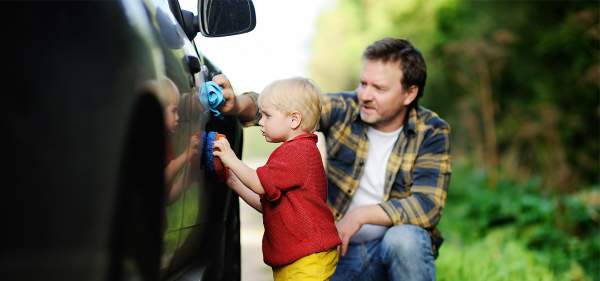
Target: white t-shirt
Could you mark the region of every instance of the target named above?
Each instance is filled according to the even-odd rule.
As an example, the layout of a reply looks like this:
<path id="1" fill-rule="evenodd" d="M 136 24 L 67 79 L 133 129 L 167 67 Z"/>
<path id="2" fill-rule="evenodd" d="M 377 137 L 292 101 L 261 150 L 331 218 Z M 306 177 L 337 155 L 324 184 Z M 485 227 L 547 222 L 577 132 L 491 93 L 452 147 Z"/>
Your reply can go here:
<path id="1" fill-rule="evenodd" d="M 392 132 L 381 132 L 369 126 L 367 133 L 368 141 L 368 155 L 358 189 L 355 194 L 349 207 L 348 211 L 360 206 L 369 205 L 375 205 L 382 202 L 384 195 L 384 187 L 387 163 L 396 141 L 402 128 Z M 356 243 L 368 241 L 382 237 L 389 227 L 380 225 L 364 224 L 359 231 L 349 239 Z"/>

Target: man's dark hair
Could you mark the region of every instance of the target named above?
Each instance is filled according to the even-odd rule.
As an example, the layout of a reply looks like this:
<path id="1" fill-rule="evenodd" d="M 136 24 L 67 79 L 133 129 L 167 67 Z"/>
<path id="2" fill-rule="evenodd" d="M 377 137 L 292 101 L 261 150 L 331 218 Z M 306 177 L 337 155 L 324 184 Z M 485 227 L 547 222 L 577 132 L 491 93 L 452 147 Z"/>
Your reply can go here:
<path id="1" fill-rule="evenodd" d="M 423 94 L 426 80 L 427 73 L 425 60 L 419 50 L 417 49 L 407 40 L 388 37 L 375 42 L 366 48 L 363 54 L 363 58 L 372 61 L 381 61 L 384 63 L 392 62 L 393 63 L 399 63 L 403 75 L 401 83 L 404 89 L 407 90 L 413 85 L 418 86 L 418 93 L 416 98 L 411 104 L 411 106 L 415 106 Z"/>

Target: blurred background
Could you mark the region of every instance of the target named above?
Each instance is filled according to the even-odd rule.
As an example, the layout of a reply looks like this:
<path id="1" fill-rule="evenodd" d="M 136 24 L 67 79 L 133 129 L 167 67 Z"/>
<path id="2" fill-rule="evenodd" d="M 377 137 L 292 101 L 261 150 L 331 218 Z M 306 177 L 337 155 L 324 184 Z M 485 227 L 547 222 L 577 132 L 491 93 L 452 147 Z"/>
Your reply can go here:
<path id="1" fill-rule="evenodd" d="M 363 49 L 375 40 L 388 36 L 407 38 L 423 52 L 428 66 L 428 78 L 422 105 L 435 111 L 452 125 L 453 175 L 440 227 L 446 239 L 436 263 L 440 280 L 600 280 L 600 183 L 599 179 L 600 141 L 600 4 L 596 1 L 585 1 L 349 0 L 288 1 L 254 0 L 257 16 L 257 28 L 249 34 L 223 38 L 196 38 L 200 51 L 206 53 L 230 78 L 237 93 L 260 90 L 275 79 L 301 75 L 315 80 L 325 93 L 356 88 Z M 262 225 L 259 214 L 242 203 L 243 281 L 268 280 L 273 277 L 260 256 Z M 254 166 L 262 165 L 275 145 L 267 144 L 254 127 L 245 130 L 244 160 Z"/>

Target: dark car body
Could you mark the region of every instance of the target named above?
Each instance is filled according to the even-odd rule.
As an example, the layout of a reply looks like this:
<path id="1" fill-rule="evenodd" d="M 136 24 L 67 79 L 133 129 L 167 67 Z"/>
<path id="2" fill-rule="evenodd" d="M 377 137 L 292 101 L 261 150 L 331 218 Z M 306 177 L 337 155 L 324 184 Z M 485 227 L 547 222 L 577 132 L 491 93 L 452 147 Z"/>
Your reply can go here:
<path id="1" fill-rule="evenodd" d="M 208 175 L 198 156 L 185 164 L 176 177 L 186 183 L 182 190 L 170 198 L 164 175 L 169 150 L 175 157 L 185 151 L 192 135 L 215 131 L 225 134 L 238 154 L 241 155 L 242 131 L 238 120 L 213 118 L 197 98 L 199 87 L 215 73 L 220 72 L 199 51 L 183 30 L 184 14 L 174 0 L 119 1 L 0 3 L 5 75 L 3 79 L 4 107 L 1 114 L 3 157 L 8 163 L 1 173 L 4 203 L 1 211 L 3 244 L 0 248 L 0 280 L 240 280 L 239 214 L 237 197 L 222 183 Z M 178 130 L 173 134 L 166 134 L 162 93 L 145 86 L 165 76 L 175 83 L 180 93 Z"/>

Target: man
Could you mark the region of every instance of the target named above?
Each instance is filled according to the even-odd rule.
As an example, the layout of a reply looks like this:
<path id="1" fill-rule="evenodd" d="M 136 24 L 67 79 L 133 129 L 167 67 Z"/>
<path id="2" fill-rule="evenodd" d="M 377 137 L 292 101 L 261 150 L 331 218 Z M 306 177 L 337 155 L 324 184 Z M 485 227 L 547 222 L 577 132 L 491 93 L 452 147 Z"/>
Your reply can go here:
<path id="1" fill-rule="evenodd" d="M 360 83 L 355 92 L 338 93 L 324 96 L 319 130 L 325 134 L 327 154 L 328 202 L 337 221 L 337 227 L 342 243 L 340 250 L 342 255 L 332 280 L 435 280 L 435 267 L 434 260 L 442 239 L 437 227 L 444 205 L 451 172 L 449 129 L 448 124 L 433 112 L 417 104 L 423 94 L 426 78 L 426 65 L 421 53 L 406 40 L 391 38 L 384 38 L 367 47 L 363 54 L 363 66 L 360 76 Z M 221 111 L 237 115 L 245 122 L 252 122 L 258 116 L 255 93 L 247 93 L 236 98 L 225 76 L 219 76 L 212 79 L 223 87 L 227 101 Z"/>

